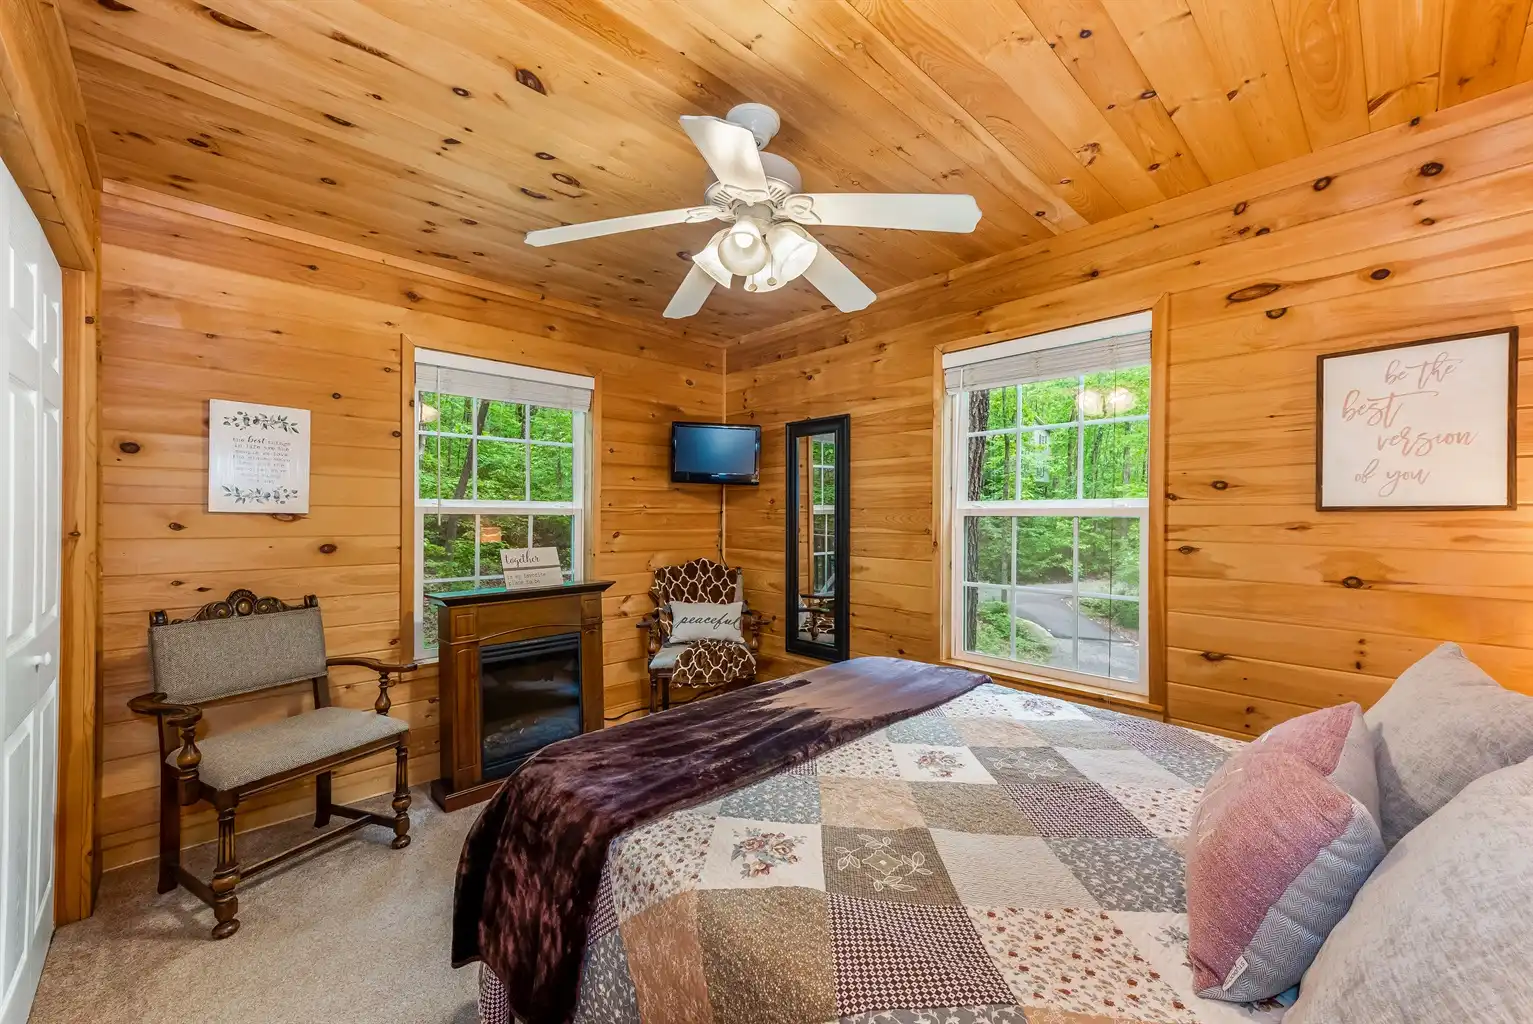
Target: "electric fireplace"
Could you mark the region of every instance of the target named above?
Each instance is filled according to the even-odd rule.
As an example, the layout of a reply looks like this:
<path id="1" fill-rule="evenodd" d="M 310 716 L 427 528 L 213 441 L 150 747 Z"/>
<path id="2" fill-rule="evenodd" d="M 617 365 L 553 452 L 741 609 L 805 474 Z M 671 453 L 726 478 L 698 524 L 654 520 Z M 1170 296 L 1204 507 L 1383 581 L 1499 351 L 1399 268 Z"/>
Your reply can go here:
<path id="1" fill-rule="evenodd" d="M 449 811 L 490 797 L 505 777 L 546 745 L 603 727 L 601 596 L 611 582 L 595 581 L 510 591 L 500 588 L 429 595 L 438 617 L 441 724 L 440 777 L 430 787 L 436 802 Z"/>

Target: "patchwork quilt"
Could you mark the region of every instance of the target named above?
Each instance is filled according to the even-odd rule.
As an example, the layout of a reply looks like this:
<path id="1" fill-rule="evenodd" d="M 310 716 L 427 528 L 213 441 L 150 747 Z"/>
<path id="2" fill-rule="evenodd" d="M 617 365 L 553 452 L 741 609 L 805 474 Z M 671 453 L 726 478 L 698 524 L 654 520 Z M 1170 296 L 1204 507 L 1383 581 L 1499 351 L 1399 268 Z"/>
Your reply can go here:
<path id="1" fill-rule="evenodd" d="M 611 846 L 584 959 L 576 1020 L 582 1024 L 1205 1024 L 1281 1020 L 1276 1004 L 1237 1006 L 1194 996 L 1187 958 L 1183 849 L 1201 787 L 1236 744 L 1220 737 L 986 683 L 944 704 L 710 802 L 670 814 L 618 837 Z M 481 978 L 481 1016 L 487 1024 L 505 1024 L 504 992 L 487 970 Z"/>

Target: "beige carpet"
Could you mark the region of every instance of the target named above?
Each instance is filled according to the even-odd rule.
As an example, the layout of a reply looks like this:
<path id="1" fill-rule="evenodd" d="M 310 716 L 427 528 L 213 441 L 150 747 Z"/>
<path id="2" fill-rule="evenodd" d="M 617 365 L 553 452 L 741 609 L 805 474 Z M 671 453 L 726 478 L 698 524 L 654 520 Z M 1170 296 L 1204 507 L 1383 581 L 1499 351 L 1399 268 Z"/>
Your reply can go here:
<path id="1" fill-rule="evenodd" d="M 104 876 L 94 917 L 59 929 L 53 939 L 30 1020 L 35 1024 L 106 1022 L 166 1022 L 170 1024 L 330 1024 L 334 1022 L 474 1024 L 477 967 L 454 971 L 448 963 L 452 885 L 458 854 L 479 807 L 444 815 L 419 788 L 412 801 L 412 845 L 403 851 L 390 850 L 388 830 L 368 828 L 261 876 L 239 889 L 241 930 L 225 941 L 209 941 L 213 912 L 185 890 L 157 895 L 152 862 Z M 312 834 L 312 821 L 294 821 L 241 836 L 241 860 L 254 860 Z M 188 863 L 202 878 L 211 875 L 212 848 L 189 851 Z M 387 811 L 387 796 L 365 806 Z"/>

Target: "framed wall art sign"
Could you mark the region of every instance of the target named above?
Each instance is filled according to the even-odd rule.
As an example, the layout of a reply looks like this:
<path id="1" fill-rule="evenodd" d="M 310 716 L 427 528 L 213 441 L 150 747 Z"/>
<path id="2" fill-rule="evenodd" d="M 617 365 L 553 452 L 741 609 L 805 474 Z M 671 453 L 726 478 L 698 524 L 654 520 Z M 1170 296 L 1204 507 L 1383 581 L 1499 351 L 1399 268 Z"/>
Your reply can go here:
<path id="1" fill-rule="evenodd" d="M 213 399 L 209 403 L 209 441 L 208 508 L 209 512 L 258 513 L 307 513 L 309 509 L 310 459 L 310 412 L 306 410 Z"/>
<path id="2" fill-rule="evenodd" d="M 1317 370 L 1316 508 L 1320 510 L 1367 509 L 1507 509 L 1516 507 L 1516 400 L 1518 331 L 1509 328 L 1319 356 Z"/>

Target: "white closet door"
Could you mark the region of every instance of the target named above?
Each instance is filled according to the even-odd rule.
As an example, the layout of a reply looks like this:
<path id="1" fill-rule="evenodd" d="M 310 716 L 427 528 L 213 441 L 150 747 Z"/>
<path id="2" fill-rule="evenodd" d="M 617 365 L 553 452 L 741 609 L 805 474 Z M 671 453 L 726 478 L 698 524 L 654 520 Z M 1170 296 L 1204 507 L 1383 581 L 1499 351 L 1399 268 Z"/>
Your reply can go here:
<path id="1" fill-rule="evenodd" d="M 58 719 L 62 368 L 61 363 L 62 277 L 40 226 L 9 173 L 0 167 L 0 381 L 5 386 L 0 414 L 0 624 L 5 642 L 0 666 L 0 1024 L 22 1024 L 28 1015 L 52 931 Z"/>

